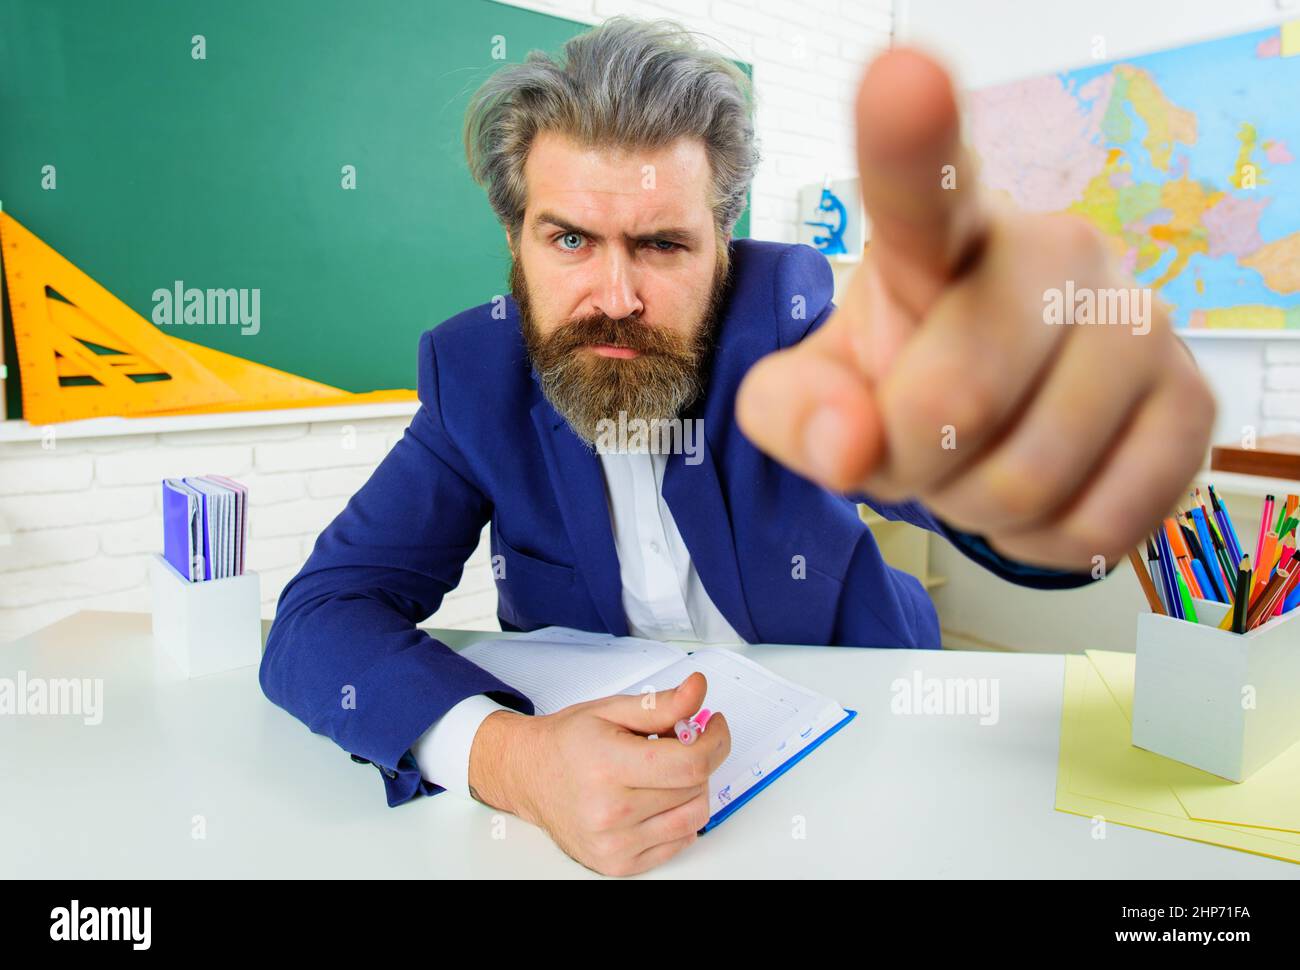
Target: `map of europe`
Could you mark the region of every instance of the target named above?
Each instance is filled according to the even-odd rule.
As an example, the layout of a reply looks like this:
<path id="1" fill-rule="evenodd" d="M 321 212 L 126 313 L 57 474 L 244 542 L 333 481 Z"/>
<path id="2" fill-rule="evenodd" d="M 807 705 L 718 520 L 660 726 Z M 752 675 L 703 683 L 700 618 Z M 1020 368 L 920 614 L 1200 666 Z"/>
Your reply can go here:
<path id="1" fill-rule="evenodd" d="M 1025 211 L 1078 213 L 1102 230 L 1112 242 L 1123 267 L 1170 306 L 1175 327 L 1191 331 L 1300 333 L 1300 100 L 1300 22 L 982 90 L 971 95 L 969 138 L 980 161 L 980 181 Z"/>

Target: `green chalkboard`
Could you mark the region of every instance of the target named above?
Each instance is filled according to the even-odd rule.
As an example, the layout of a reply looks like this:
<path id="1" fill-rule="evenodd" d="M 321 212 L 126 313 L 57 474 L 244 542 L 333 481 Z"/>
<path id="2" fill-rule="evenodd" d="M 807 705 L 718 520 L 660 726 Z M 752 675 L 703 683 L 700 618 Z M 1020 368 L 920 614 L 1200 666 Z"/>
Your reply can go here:
<path id="1" fill-rule="evenodd" d="M 107 3 L 78 0 L 5 0 L 0 5 L 0 198 L 3 208 L 143 316 L 152 318 L 155 290 L 175 288 L 259 290 L 260 329 L 216 325 L 169 327 L 170 334 L 351 391 L 415 387 L 417 335 L 455 313 L 505 291 L 508 259 L 502 231 L 466 169 L 461 140 L 463 112 L 476 85 L 504 62 L 519 62 L 534 47 L 554 52 L 586 25 L 486 0 L 417 3 L 412 0 L 135 0 Z M 17 380 L 8 382 L 10 416 L 18 416 Z M 355 167 L 355 190 L 342 187 L 348 165 Z M 6 331 L 5 361 L 14 362 L 12 334 Z M 196 35 L 202 37 L 204 59 L 195 59 Z M 748 233 L 747 213 L 736 234 Z"/>

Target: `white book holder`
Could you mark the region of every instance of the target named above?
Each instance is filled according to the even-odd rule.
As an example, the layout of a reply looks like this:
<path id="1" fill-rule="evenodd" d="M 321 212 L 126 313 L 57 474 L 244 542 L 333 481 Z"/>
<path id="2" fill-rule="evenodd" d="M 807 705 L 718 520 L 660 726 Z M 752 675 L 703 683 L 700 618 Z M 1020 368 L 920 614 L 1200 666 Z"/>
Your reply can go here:
<path id="1" fill-rule="evenodd" d="M 155 650 L 171 659 L 186 677 L 192 678 L 261 663 L 262 629 L 260 610 L 260 579 L 256 572 L 247 571 L 240 576 L 189 583 L 161 554 L 153 554 L 150 565 L 152 596 L 152 627 Z"/>

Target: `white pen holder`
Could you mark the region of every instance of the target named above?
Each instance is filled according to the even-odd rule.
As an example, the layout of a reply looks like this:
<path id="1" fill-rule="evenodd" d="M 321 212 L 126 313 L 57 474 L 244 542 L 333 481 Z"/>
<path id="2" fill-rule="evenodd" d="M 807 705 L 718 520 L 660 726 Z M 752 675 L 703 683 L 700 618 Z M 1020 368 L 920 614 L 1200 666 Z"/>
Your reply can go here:
<path id="1" fill-rule="evenodd" d="M 1142 614 L 1138 617 L 1132 744 L 1235 782 L 1241 782 L 1300 739 L 1300 610 L 1294 610 L 1244 634 L 1235 634 L 1205 623 L 1199 624 L 1155 614 Z"/>
<path id="2" fill-rule="evenodd" d="M 262 628 L 260 612 L 260 579 L 256 572 L 247 571 L 240 576 L 190 583 L 161 555 L 155 554 L 150 564 L 152 595 L 152 627 L 155 650 L 169 657 L 188 678 L 259 664 L 262 651 Z"/>

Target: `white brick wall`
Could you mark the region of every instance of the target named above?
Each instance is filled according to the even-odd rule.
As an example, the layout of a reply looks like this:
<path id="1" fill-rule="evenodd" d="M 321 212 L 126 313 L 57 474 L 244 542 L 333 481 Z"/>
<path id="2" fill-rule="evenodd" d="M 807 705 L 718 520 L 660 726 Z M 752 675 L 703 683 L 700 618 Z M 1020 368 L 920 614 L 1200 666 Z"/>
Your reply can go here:
<path id="1" fill-rule="evenodd" d="M 251 500 L 248 566 L 261 574 L 264 616 L 271 616 L 277 596 L 308 555 L 316 537 L 402 433 L 405 418 L 250 427 L 82 439 L 55 438 L 51 449 L 38 442 L 0 443 L 0 641 L 15 638 L 80 609 L 149 610 L 146 557 L 161 547 L 160 478 L 212 472 L 229 475 L 249 485 Z M 854 83 L 868 55 L 888 45 L 892 0 L 659 0 L 556 0 L 517 4 L 593 23 L 616 13 L 675 19 L 715 40 L 720 50 L 754 65 L 758 129 L 764 158 L 752 191 L 751 234 L 758 238 L 793 242 L 797 237 L 796 191 L 806 183 L 854 173 L 851 103 Z M 466 568 L 465 577 L 431 621 L 445 627 L 496 629 L 496 602 L 485 538 Z M 1284 412 L 1290 396 L 1281 388 L 1270 406 Z"/>
<path id="2" fill-rule="evenodd" d="M 1267 345 L 1265 350 L 1263 391 L 1261 405 L 1262 413 L 1261 434 L 1289 433 L 1300 434 L 1300 341 L 1293 343 Z"/>
<path id="3" fill-rule="evenodd" d="M 129 435 L 103 438 L 59 438 L 56 425 L 53 440 L 0 443 L 0 642 L 15 638 L 80 609 L 150 610 L 146 565 L 150 554 L 161 549 L 161 478 L 215 472 L 236 478 L 250 487 L 248 567 L 261 575 L 263 616 L 271 617 L 280 592 L 301 566 L 321 529 L 338 513 L 404 431 L 406 418 L 373 419 Z M 495 598 L 485 541 L 469 563 L 461 586 L 432 620 L 440 625 L 495 630 Z"/>

